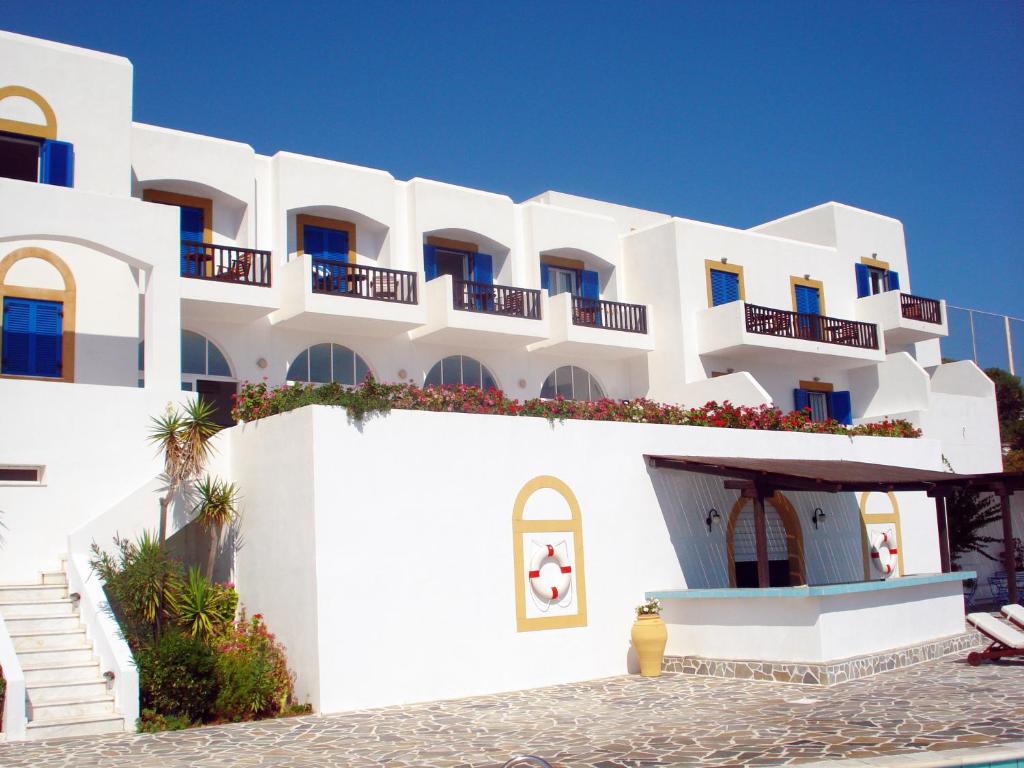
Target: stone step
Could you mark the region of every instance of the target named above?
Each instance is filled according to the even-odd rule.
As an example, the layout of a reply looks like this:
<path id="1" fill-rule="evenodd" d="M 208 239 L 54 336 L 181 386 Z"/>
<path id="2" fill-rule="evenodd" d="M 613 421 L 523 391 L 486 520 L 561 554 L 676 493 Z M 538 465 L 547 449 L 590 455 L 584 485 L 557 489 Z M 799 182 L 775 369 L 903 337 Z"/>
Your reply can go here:
<path id="1" fill-rule="evenodd" d="M 41 630 L 22 632 L 11 632 L 10 634 L 15 650 L 19 653 L 36 649 L 44 649 L 55 650 L 64 648 L 81 646 L 88 643 L 85 630 L 79 626 L 73 629 L 46 631 Z"/>
<path id="2" fill-rule="evenodd" d="M 67 590 L 66 585 L 60 584 L 9 584 L 0 586 L 0 603 L 21 602 L 34 602 L 40 600 L 67 599 Z"/>
<path id="3" fill-rule="evenodd" d="M 35 721 L 27 723 L 26 734 L 26 740 L 35 740 L 116 733 L 125 732 L 125 726 L 124 719 L 118 715 L 89 715 L 85 716 L 49 721 Z"/>
<path id="4" fill-rule="evenodd" d="M 103 695 L 108 693 L 107 681 L 100 676 L 94 679 L 78 681 L 33 684 L 27 684 L 26 691 L 29 705 L 33 707 L 55 701 L 78 700 Z"/>
<path id="5" fill-rule="evenodd" d="M 45 585 L 54 585 L 58 584 L 66 586 L 67 584 L 67 577 L 65 571 L 55 571 L 51 572 L 45 572 L 41 574 L 42 578 L 42 583 Z"/>
<path id="6" fill-rule="evenodd" d="M 100 695 L 82 697 L 78 699 L 66 699 L 47 702 L 37 703 L 29 707 L 28 716 L 31 721 L 52 721 L 78 717 L 98 715 L 114 715 L 114 696 L 108 693 Z"/>
<path id="7" fill-rule="evenodd" d="M 16 651 L 22 666 L 37 667 L 53 664 L 85 663 L 94 661 L 92 645 L 87 642 L 83 642 L 76 645 L 57 648 L 36 648 Z"/>
<path id="8" fill-rule="evenodd" d="M 44 663 L 34 666 L 21 664 L 27 687 L 35 684 L 44 683 L 73 682 L 103 679 L 100 674 L 98 661 L 89 661 L 87 662 L 73 662 L 65 664 L 57 663 Z"/>
<path id="9" fill-rule="evenodd" d="M 80 620 L 76 614 L 62 616 L 41 616 L 37 615 L 31 616 L 4 617 L 8 630 L 12 634 L 29 634 L 37 631 L 74 630 L 80 629 Z"/>
<path id="10" fill-rule="evenodd" d="M 69 598 L 38 600 L 31 602 L 3 602 L 0 597 L 0 613 L 6 621 L 23 616 L 75 616 L 77 611 L 77 604 Z"/>

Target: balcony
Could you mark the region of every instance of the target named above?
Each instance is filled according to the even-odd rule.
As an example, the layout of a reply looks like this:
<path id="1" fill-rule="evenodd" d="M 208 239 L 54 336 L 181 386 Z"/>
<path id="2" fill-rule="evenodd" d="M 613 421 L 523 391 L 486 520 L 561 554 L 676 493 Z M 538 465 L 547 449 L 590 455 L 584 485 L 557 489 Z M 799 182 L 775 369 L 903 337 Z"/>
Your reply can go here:
<path id="1" fill-rule="evenodd" d="M 460 280 L 453 280 L 453 308 L 463 311 L 480 312 L 536 320 L 541 319 L 540 298 L 540 290 L 528 289 Z"/>
<path id="2" fill-rule="evenodd" d="M 452 279 L 451 275 L 442 275 L 425 285 L 426 324 L 409 332 L 410 339 L 442 344 L 512 349 L 524 347 L 548 336 L 548 325 L 543 316 L 541 294 L 538 290 Z"/>
<path id="3" fill-rule="evenodd" d="M 267 315 L 276 308 L 276 297 L 271 291 L 271 252 L 257 249 L 191 241 L 181 241 L 181 276 L 189 279 L 182 282 L 181 291 L 183 314 L 190 319 L 248 322 Z"/>
<path id="4" fill-rule="evenodd" d="M 885 354 L 879 342 L 877 327 L 871 323 L 777 309 L 735 301 L 698 312 L 698 350 L 700 354 L 721 359 L 723 364 L 735 363 L 734 368 L 749 362 L 772 362 L 777 364 L 824 363 L 843 369 L 884 360 Z"/>
<path id="5" fill-rule="evenodd" d="M 299 330 L 340 334 L 348 333 L 379 338 L 393 337 L 420 326 L 425 322 L 425 312 L 420 300 L 417 273 L 368 265 L 315 258 L 307 253 L 288 261 L 279 271 L 278 284 L 281 291 L 281 308 L 270 316 L 272 324 Z"/>
<path id="6" fill-rule="evenodd" d="M 641 356 L 654 349 L 654 337 L 649 331 L 648 307 L 598 299 L 589 299 L 562 293 L 546 299 L 550 330 L 550 338 L 531 345 L 528 349 L 532 352 L 550 353 L 581 359 L 624 359 Z"/>
<path id="7" fill-rule="evenodd" d="M 875 323 L 882 331 L 887 347 L 894 348 L 949 335 L 944 301 L 920 297 L 896 291 L 890 291 L 857 299 L 856 312 L 858 320 Z"/>

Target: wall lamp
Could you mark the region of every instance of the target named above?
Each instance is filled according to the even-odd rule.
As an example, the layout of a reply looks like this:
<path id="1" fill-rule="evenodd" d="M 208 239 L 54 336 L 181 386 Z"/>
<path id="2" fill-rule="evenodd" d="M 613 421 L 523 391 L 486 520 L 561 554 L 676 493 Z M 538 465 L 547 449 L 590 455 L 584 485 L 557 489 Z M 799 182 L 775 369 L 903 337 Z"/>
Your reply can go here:
<path id="1" fill-rule="evenodd" d="M 712 529 L 713 523 L 716 520 L 721 520 L 721 516 L 717 510 L 713 508 L 710 508 L 705 519 L 706 524 L 710 533 Z"/>
<path id="2" fill-rule="evenodd" d="M 814 509 L 812 516 L 812 521 L 815 529 L 819 529 L 819 521 L 823 521 L 826 517 L 826 513 L 822 511 L 820 507 Z"/>

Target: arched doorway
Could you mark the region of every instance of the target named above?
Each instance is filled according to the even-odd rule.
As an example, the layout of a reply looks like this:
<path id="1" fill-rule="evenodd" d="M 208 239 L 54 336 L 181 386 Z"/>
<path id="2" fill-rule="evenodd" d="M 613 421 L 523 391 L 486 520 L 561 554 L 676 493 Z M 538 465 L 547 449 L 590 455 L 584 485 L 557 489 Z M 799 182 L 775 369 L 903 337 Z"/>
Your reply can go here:
<path id="1" fill-rule="evenodd" d="M 771 587 L 806 585 L 806 574 L 801 527 L 795 509 L 783 494 L 778 492 L 766 501 L 765 512 L 769 562 L 769 581 Z M 726 533 L 730 587 L 758 587 L 757 563 L 753 513 L 753 506 L 750 499 L 740 497 L 730 513 Z"/>

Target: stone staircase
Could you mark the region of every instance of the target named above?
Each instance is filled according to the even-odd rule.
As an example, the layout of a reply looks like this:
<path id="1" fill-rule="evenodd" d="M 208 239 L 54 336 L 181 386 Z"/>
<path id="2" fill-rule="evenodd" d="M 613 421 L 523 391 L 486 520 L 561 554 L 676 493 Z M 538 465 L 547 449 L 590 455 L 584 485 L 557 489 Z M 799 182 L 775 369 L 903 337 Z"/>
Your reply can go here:
<path id="1" fill-rule="evenodd" d="M 42 573 L 38 584 L 0 584 L 0 609 L 25 676 L 27 725 L 26 738 L 30 740 L 124 732 L 127 724 L 114 707 L 114 696 L 93 653 L 93 646 L 80 622 L 77 601 L 68 596 L 67 578 L 64 571 Z"/>

